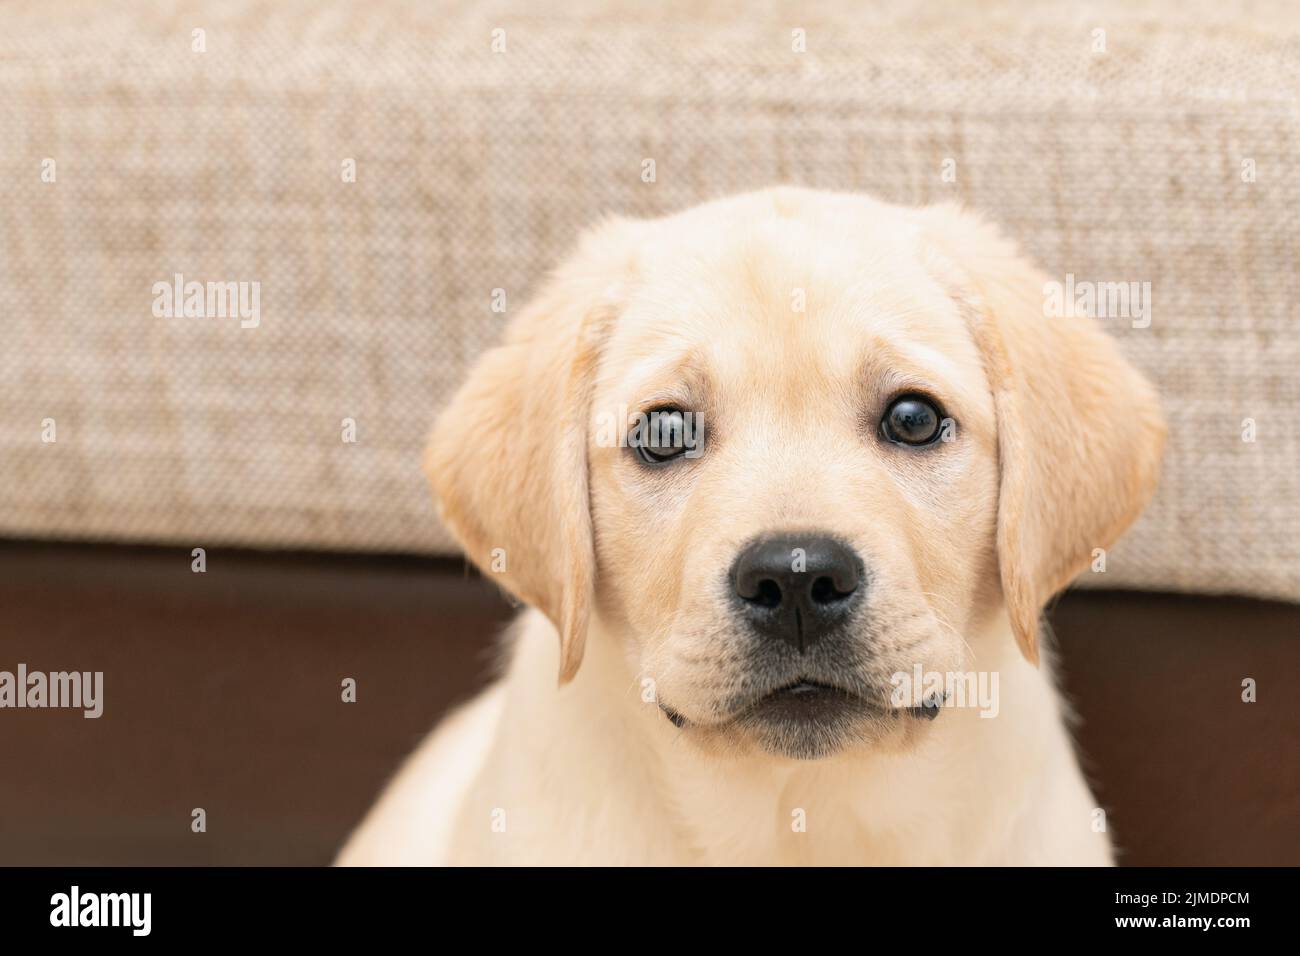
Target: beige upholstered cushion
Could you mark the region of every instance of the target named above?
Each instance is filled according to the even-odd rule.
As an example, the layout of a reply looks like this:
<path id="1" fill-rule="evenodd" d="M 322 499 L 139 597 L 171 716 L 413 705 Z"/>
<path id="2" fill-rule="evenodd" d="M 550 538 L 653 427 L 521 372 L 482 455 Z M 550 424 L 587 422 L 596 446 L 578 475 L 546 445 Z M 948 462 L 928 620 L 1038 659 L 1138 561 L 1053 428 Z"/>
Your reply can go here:
<path id="1" fill-rule="evenodd" d="M 536 3 L 307 2 L 80 4 L 41 1 L 0 6 L 0 534 L 419 552 L 446 550 L 418 469 L 419 449 L 437 408 L 583 226 L 605 213 L 660 214 L 720 194 L 786 182 L 865 191 L 905 204 L 956 198 L 1000 221 L 1054 277 L 1152 283 L 1151 327 L 1108 322 L 1126 352 L 1158 381 L 1173 426 L 1163 485 L 1153 506 L 1090 583 L 1300 597 L 1300 167 L 1300 18 L 1293 3 L 953 4 L 915 18 L 913 3 L 858 4 L 566 3 L 547 13 Z M 261 326 L 245 330 L 235 318 L 156 318 L 152 286 L 179 273 L 188 280 L 260 282 Z M 493 289 L 506 290 L 507 315 L 491 311 Z M 356 420 L 358 442 L 341 441 L 342 419 Z M 1258 441 L 1242 441 L 1244 418 L 1257 421 Z M 655 160 L 655 183 L 642 182 L 643 159 Z M 41 442 L 45 419 L 55 419 L 56 442 Z M 495 28 L 505 29 L 505 52 L 492 52 Z M 356 160 L 356 183 L 342 181 L 347 159 Z"/>

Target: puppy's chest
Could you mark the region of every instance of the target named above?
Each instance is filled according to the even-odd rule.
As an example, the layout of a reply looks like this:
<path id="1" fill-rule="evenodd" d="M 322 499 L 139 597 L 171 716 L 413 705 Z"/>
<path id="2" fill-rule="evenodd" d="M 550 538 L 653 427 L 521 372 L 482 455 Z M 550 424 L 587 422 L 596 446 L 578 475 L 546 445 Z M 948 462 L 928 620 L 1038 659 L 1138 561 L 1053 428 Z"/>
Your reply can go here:
<path id="1" fill-rule="evenodd" d="M 696 855 L 692 862 L 710 865 L 903 865 L 928 861 L 944 854 L 941 847 L 928 846 L 930 834 L 917 834 L 909 827 L 892 829 L 871 825 L 871 809 L 848 801 L 831 801 L 812 795 L 769 792 L 761 796 L 754 793 L 732 800 L 722 799 L 699 811 L 687 828 L 686 840 Z"/>

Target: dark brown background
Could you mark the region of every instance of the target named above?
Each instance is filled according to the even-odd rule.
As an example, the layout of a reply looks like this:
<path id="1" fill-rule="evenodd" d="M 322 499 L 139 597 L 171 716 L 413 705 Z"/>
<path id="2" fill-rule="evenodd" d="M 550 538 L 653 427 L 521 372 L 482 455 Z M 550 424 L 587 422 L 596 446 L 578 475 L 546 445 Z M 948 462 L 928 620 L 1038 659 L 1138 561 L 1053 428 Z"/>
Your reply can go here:
<path id="1" fill-rule="evenodd" d="M 105 714 L 96 721 L 65 710 L 0 710 L 0 864 L 326 864 L 399 763 L 451 704 L 470 695 L 489 675 L 493 639 L 512 613 L 493 587 L 452 560 L 208 551 L 208 572 L 192 573 L 189 550 L 0 542 L 0 670 L 103 670 Z M 1132 864 L 1299 864 L 1300 860 L 1300 708 L 1296 701 L 1300 607 L 1239 599 L 1111 592 L 1075 592 L 1062 599 L 1051 615 L 1062 648 L 1064 687 L 1083 717 L 1077 738 L 1125 862 Z M 358 679 L 358 703 L 341 703 L 340 681 Z M 1243 677 L 1258 681 L 1258 703 L 1240 702 Z M 207 833 L 191 833 L 191 809 L 207 810 Z"/>

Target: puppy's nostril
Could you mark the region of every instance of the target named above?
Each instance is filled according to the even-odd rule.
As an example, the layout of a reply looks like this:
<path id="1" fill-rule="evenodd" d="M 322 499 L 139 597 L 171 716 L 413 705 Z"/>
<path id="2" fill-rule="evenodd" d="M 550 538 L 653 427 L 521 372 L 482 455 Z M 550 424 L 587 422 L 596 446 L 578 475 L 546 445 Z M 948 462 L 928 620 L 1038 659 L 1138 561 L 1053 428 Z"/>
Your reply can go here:
<path id="1" fill-rule="evenodd" d="M 856 589 L 856 581 L 847 581 L 837 584 L 830 576 L 822 576 L 815 579 L 809 592 L 812 601 L 818 604 L 831 604 L 851 596 Z"/>
<path id="2" fill-rule="evenodd" d="M 765 579 L 759 582 L 757 593 L 749 600 L 763 607 L 774 608 L 780 606 L 782 599 L 782 592 L 776 581 L 769 579 Z"/>

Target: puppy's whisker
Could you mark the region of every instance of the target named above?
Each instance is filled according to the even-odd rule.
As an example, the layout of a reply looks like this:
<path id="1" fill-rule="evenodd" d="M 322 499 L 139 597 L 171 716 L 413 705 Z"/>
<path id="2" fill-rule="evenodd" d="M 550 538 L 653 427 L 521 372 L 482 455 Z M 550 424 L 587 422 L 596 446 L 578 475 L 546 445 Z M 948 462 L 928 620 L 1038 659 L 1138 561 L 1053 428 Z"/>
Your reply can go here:
<path id="1" fill-rule="evenodd" d="M 950 623 L 937 608 L 931 607 L 931 612 L 937 622 L 960 641 L 965 648 L 967 655 L 967 661 L 973 661 L 976 655 L 967 638 Z M 922 595 L 939 599 L 939 596 L 931 592 L 921 591 Z"/>

